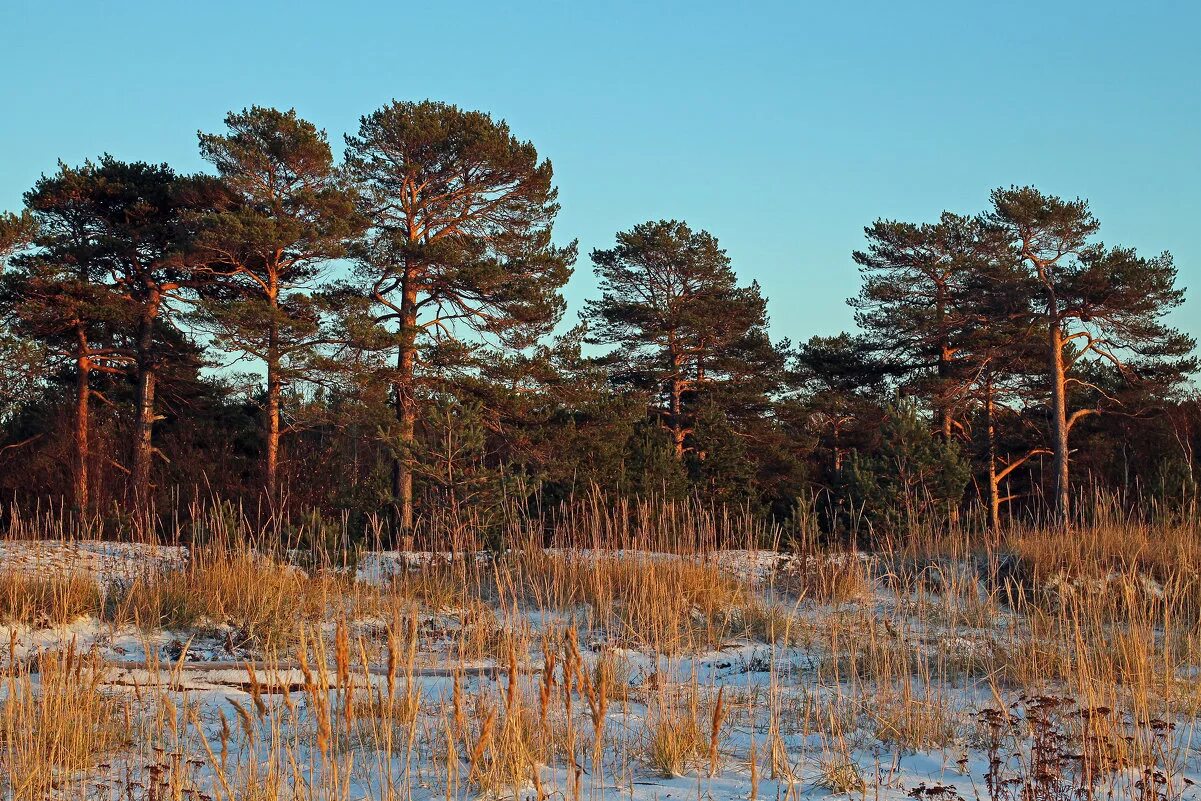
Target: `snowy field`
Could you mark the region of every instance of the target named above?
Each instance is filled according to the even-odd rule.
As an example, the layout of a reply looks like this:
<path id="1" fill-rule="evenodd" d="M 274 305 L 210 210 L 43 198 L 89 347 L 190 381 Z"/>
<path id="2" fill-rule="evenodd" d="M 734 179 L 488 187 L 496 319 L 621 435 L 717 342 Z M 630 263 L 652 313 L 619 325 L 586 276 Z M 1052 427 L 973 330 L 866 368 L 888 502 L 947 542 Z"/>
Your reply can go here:
<path id="1" fill-rule="evenodd" d="M 1062 576 L 1033 590 L 1012 579 L 997 560 L 924 560 L 842 554 L 802 558 L 767 552 L 732 551 L 700 556 L 616 552 L 548 551 L 498 557 L 386 552 L 363 553 L 352 566 L 314 570 L 244 555 L 204 563 L 181 548 L 105 543 L 0 543 L 6 615 L 1 621 L 0 798 L 210 799 L 399 799 L 500 797 L 573 799 L 922 798 L 964 799 L 1191 798 L 1200 763 L 1192 741 L 1201 695 L 1193 680 L 1193 625 L 1162 620 L 1153 610 L 1167 591 L 1145 576 L 1102 576 L 1091 583 Z M 1136 591 L 1148 612 L 1101 616 L 1108 596 Z M 56 744 L 54 737 L 88 739 L 84 746 Z M 227 588 L 233 601 L 217 604 L 210 596 Z"/>

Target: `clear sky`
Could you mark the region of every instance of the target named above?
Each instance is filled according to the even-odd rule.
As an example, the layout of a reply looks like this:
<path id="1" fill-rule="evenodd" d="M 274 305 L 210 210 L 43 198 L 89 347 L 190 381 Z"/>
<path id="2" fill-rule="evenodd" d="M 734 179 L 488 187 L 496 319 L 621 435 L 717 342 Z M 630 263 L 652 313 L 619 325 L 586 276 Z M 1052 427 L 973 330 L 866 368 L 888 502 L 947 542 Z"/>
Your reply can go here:
<path id="1" fill-rule="evenodd" d="M 12 209 L 40 173 L 108 151 L 119 158 L 169 162 L 182 170 L 199 170 L 195 132 L 219 130 L 224 112 L 253 104 L 291 107 L 327 130 L 336 149 L 361 116 L 391 100 L 432 98 L 491 112 L 553 161 L 563 209 L 556 228 L 559 240 L 579 239 L 582 257 L 568 290 L 571 319 L 595 287 L 587 253 L 611 243 L 614 232 L 648 219 L 677 218 L 713 232 L 727 248 L 740 275 L 765 287 L 775 334 L 800 340 L 853 325 L 845 300 L 859 286 L 850 251 L 862 245 L 862 227 L 877 217 L 930 220 L 943 210 L 981 210 L 992 187 L 1017 183 L 1091 200 L 1106 241 L 1174 255 L 1191 298 L 1172 320 L 1201 336 L 1201 8 L 1197 2 L 975 2 L 610 3 L 438 2 L 236 2 L 0 0 L 0 207 Z"/>

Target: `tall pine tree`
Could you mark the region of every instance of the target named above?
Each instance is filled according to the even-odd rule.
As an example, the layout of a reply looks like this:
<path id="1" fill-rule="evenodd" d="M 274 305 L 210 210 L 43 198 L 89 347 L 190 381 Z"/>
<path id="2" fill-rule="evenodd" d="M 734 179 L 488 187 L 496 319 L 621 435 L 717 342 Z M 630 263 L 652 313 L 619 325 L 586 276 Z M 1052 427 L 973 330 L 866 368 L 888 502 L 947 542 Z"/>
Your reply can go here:
<path id="1" fill-rule="evenodd" d="M 670 432 L 675 459 L 683 461 L 694 426 L 697 401 L 701 393 L 721 402 L 725 410 L 749 406 L 767 410 L 766 396 L 780 380 L 783 358 L 767 337 L 766 303 L 756 283 L 740 287 L 728 256 L 709 232 L 692 230 L 686 223 L 675 221 L 646 222 L 618 234 L 615 248 L 594 250 L 591 257 L 601 281 L 601 299 L 589 302 L 585 312 L 593 341 L 619 346 L 611 357 L 616 369 L 615 380 L 652 393 L 662 404 L 661 418 Z"/>
<path id="2" fill-rule="evenodd" d="M 1088 380 L 1082 369 L 1091 360 L 1106 360 L 1130 381 L 1138 381 L 1140 373 L 1168 371 L 1180 377 L 1195 366 L 1187 356 L 1195 346 L 1192 339 L 1162 322 L 1163 315 L 1183 302 L 1184 290 L 1175 286 L 1176 269 L 1169 254 L 1145 259 L 1129 248 L 1104 246 L 1094 239 L 1100 225 L 1083 199 L 1067 201 L 1028 186 L 994 190 L 987 222 L 1005 236 L 1025 269 L 1020 278 L 1030 294 L 1030 325 L 1042 330 L 1044 337 L 1052 451 L 1054 455 L 1054 514 L 1060 525 L 1068 523 L 1070 511 L 1070 431 L 1082 419 L 1099 411 L 1110 394 Z M 1074 387 L 1097 391 L 1098 401 L 1069 410 L 1069 397 Z"/>
<path id="3" fill-rule="evenodd" d="M 856 311 L 856 321 L 882 358 L 901 368 L 911 384 L 911 392 L 929 398 L 944 442 L 952 439 L 971 374 L 961 362 L 961 344 L 954 335 L 964 327 L 963 284 L 977 264 L 977 225 L 974 219 L 946 212 L 936 224 L 918 224 L 880 219 L 864 230 L 868 239 L 868 249 L 852 254 L 864 278 L 860 294 L 849 302 Z"/>
<path id="4" fill-rule="evenodd" d="M 328 262 L 346 255 L 348 242 L 363 231 L 352 192 L 341 183 L 325 133 L 290 111 L 255 107 L 225 116 L 225 134 L 200 134 L 200 154 L 216 168 L 226 194 L 219 206 L 202 217 L 196 248 L 207 268 L 218 277 L 205 294 L 198 320 L 215 333 L 218 346 L 241 352 L 261 361 L 265 369 L 264 442 L 263 490 L 271 504 L 279 500 L 278 476 L 283 388 L 306 373 L 319 331 L 319 312 L 308 293 Z"/>
<path id="5" fill-rule="evenodd" d="M 362 119 L 357 136 L 347 136 L 346 165 L 359 190 L 361 209 L 372 222 L 359 255 L 357 296 L 370 317 L 367 325 L 355 325 L 374 347 L 392 351 L 396 364 L 386 372 L 393 389 L 397 427 L 393 485 L 402 530 L 413 526 L 413 450 L 417 420 L 422 347 L 436 343 L 485 343 L 522 348 L 550 331 L 565 309 L 560 291 L 570 276 L 576 246 L 557 247 L 552 241 L 552 225 L 558 211 L 551 162 L 540 158 L 532 143 L 515 138 L 505 123 L 485 114 L 431 101 L 392 103 Z"/>
<path id="6" fill-rule="evenodd" d="M 77 192 L 71 199 L 80 224 L 90 230 L 95 246 L 88 257 L 100 280 L 109 285 L 125 301 L 129 323 L 128 344 L 136 385 L 135 422 L 130 477 L 132 501 L 137 509 L 145 511 L 150 503 L 152 462 L 154 456 L 153 429 L 158 417 L 156 409 L 156 381 L 166 362 L 173 358 L 169 337 L 163 330 L 174 303 L 205 279 L 197 274 L 193 222 L 195 212 L 213 203 L 214 186 L 211 179 L 178 175 L 170 166 L 122 162 L 107 155 L 79 169 Z"/>

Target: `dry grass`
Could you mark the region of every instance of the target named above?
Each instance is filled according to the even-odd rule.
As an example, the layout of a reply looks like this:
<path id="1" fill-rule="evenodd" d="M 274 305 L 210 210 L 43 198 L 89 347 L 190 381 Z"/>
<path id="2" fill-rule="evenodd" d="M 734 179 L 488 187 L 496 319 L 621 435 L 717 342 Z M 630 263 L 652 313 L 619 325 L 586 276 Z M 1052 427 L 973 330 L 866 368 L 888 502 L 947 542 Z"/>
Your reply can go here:
<path id="1" fill-rule="evenodd" d="M 777 579 L 776 586 L 800 599 L 820 604 L 840 604 L 863 600 L 870 594 L 871 586 L 868 564 L 857 552 L 834 552 L 827 554 L 810 553 L 798 555 Z"/>
<path id="2" fill-rule="evenodd" d="M 73 572 L 42 576 L 11 570 L 2 570 L 0 574 L 0 625 L 20 625 L 36 627 L 69 623 L 84 615 L 100 617 L 104 610 L 104 596 L 94 576 Z"/>
<path id="3" fill-rule="evenodd" d="M 548 551 L 529 549 L 522 552 L 504 567 L 511 569 L 510 589 L 521 604 L 541 609 L 571 610 L 587 606 L 594 624 L 609 630 L 616 638 L 633 646 L 669 652 L 719 644 L 736 623 L 732 613 L 755 603 L 751 589 L 708 561 L 640 551 L 619 554 L 578 551 Z"/>
<path id="4" fill-rule="evenodd" d="M 666 777 L 682 776 L 689 767 L 699 763 L 707 749 L 707 737 L 700 723 L 686 714 L 669 712 L 660 713 L 649 722 L 646 750 L 646 759 L 649 765 Z"/>
<path id="5" fill-rule="evenodd" d="M 648 764 L 666 777 L 682 776 L 688 768 L 697 764 L 708 754 L 709 736 L 705 729 L 695 692 L 691 692 L 687 698 L 670 697 L 665 693 L 659 696 L 647 721 L 647 727 L 645 751 Z"/>
<path id="6" fill-rule="evenodd" d="M 1074 530 L 1068 535 L 1043 529 L 1021 529 L 1010 534 L 1004 541 L 1000 567 L 1012 593 L 1015 586 L 1027 602 L 1051 607 L 1084 596 L 1088 612 L 1119 619 L 1132 606 L 1154 605 L 1166 598 L 1172 614 L 1189 621 L 1201 621 L 1201 539 L 1195 524 L 1150 524 L 1138 522 L 1107 522 Z"/>
<path id="7" fill-rule="evenodd" d="M 841 753 L 819 761 L 819 775 L 817 785 L 836 795 L 862 794 L 866 789 L 866 783 L 857 764 L 847 754 Z"/>
<path id="8" fill-rule="evenodd" d="M 1003 542 L 1003 551 L 1015 557 L 1033 579 L 1046 578 L 1060 572 L 1075 575 L 1097 574 L 1120 569 L 1137 570 L 1159 580 L 1195 571 L 1201 564 L 1201 545 L 1195 524 L 1168 524 L 1131 521 L 1105 521 L 1094 525 L 1076 527 L 1069 533 L 1047 528 L 1021 528 L 1008 533 Z"/>
<path id="9" fill-rule="evenodd" d="M 864 706 L 870 720 L 874 737 L 881 743 L 915 751 L 930 751 L 950 746 L 956 741 L 960 722 L 945 698 L 914 693 L 911 683 L 906 683 L 897 688 L 885 689 Z"/>
<path id="10" fill-rule="evenodd" d="M 817 632 L 812 622 L 807 620 L 798 614 L 799 602 L 782 603 L 775 600 L 749 604 L 741 610 L 741 633 L 749 640 L 773 644 L 783 647 L 795 646 L 810 647 L 816 642 Z"/>
<path id="11" fill-rule="evenodd" d="M 0 704 L 0 788 L 8 785 L 3 797 L 18 801 L 45 799 L 52 788 L 86 786 L 88 772 L 95 768 L 102 757 L 129 743 L 133 736 L 133 714 L 125 700 L 101 689 L 102 675 L 95 661 L 69 650 L 62 652 L 47 652 L 40 655 L 30 670 L 12 672 L 4 682 L 4 696 Z"/>
<path id="12" fill-rule="evenodd" d="M 1086 767 L 1071 776 L 1103 790 L 1151 769 L 1173 774 L 1187 754 L 1188 737 L 1165 735 L 1171 725 L 1190 726 L 1201 711 L 1201 692 L 1190 678 L 1201 661 L 1196 576 L 1201 560 L 1196 529 L 1107 525 L 1071 538 L 1035 531 L 1016 531 L 995 550 L 862 555 L 812 551 L 775 575 L 736 577 L 703 549 L 693 553 L 543 549 L 527 538 L 505 553 L 422 560 L 377 588 L 331 567 L 299 569 L 280 550 L 206 546 L 181 571 L 144 576 L 106 599 L 89 576 L 0 574 L 0 621 L 30 625 L 93 615 L 112 627 L 235 630 L 255 655 L 233 713 L 221 719 L 178 686 L 179 666 L 163 665 L 135 689 L 106 687 L 96 664 L 69 651 L 7 661 L 0 715 L 0 772 L 9 782 L 0 797 L 32 800 L 98 772 L 102 761 L 124 759 L 155 769 L 115 781 L 163 788 L 162 798 L 203 793 L 217 800 L 291 797 L 301 785 L 311 798 L 342 798 L 352 780 L 379 798 L 411 799 L 414 786 L 438 797 L 583 798 L 591 786 L 633 786 L 639 771 L 704 780 L 737 772 L 758 788 L 765 781 L 816 785 L 834 793 L 871 794 L 869 762 L 920 750 L 953 762 L 966 748 L 985 749 L 999 730 L 1010 762 L 1030 752 L 1032 735 L 1005 716 L 972 730 L 980 698 L 994 694 L 998 710 L 1042 698 L 1068 698 L 1076 705 L 1049 724 Z M 284 672 L 298 684 L 277 691 Z M 610 521 L 627 544 L 637 537 Z M 729 680 L 752 673 L 744 688 Z M 600 523 L 585 526 L 599 542 Z"/>
<path id="13" fill-rule="evenodd" d="M 315 622 L 349 605 L 359 614 L 366 615 L 385 607 L 377 592 L 330 573 L 316 575 L 248 547 L 231 550 L 206 549 L 197 554 L 183 570 L 137 578 L 113 604 L 113 620 L 151 628 L 202 629 L 218 626 L 232 628 L 240 642 L 270 651 L 294 642 L 302 625 Z"/>

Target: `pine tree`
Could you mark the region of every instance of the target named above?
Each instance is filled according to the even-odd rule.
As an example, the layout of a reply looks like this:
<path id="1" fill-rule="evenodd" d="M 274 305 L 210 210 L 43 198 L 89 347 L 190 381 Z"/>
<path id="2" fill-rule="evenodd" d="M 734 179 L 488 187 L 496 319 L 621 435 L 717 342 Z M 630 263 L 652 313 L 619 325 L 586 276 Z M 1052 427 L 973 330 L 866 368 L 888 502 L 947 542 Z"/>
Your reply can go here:
<path id="1" fill-rule="evenodd" d="M 970 475 L 970 467 L 956 442 L 947 442 L 932 436 L 927 421 L 922 419 L 913 401 L 901 402 L 888 407 L 880 434 L 879 447 L 873 453 L 853 453 L 841 478 L 849 509 L 863 515 L 879 533 L 892 534 L 919 526 L 925 522 L 950 519 L 957 508 Z"/>
<path id="2" fill-rule="evenodd" d="M 869 247 L 852 255 L 864 278 L 859 295 L 848 302 L 856 311 L 856 321 L 881 356 L 904 370 L 918 394 L 929 396 L 943 440 L 951 441 L 972 373 L 961 360 L 962 344 L 955 335 L 964 328 L 963 284 L 979 263 L 978 224 L 972 218 L 944 212 L 937 224 L 920 224 L 880 220 L 865 229 Z"/>
<path id="3" fill-rule="evenodd" d="M 833 337 L 815 336 L 802 345 L 795 354 L 788 381 L 791 392 L 790 403 L 795 406 L 794 415 L 805 418 L 805 427 L 811 429 L 830 454 L 829 471 L 834 477 L 841 471 L 846 457 L 860 442 L 858 434 L 868 422 L 879 419 L 880 398 L 885 395 L 886 380 L 896 369 L 878 359 L 873 344 L 864 338 L 843 332 Z"/>
<path id="4" fill-rule="evenodd" d="M 686 460 L 693 486 L 706 503 L 733 508 L 744 507 L 758 507 L 760 498 L 754 464 L 747 451 L 747 447 L 739 433 L 731 423 L 722 407 L 711 398 L 705 397 L 698 403 L 692 437 L 693 447 Z"/>
<path id="5" fill-rule="evenodd" d="M 13 259 L 14 269 L 0 282 L 0 303 L 15 335 L 41 344 L 50 359 L 74 370 L 73 499 L 75 510 L 86 515 L 91 509 L 90 454 L 90 429 L 93 373 L 125 374 L 132 361 L 122 335 L 132 325 L 132 310 L 119 288 L 112 283 L 106 268 L 107 230 L 98 218 L 95 203 L 101 182 L 96 166 L 90 163 L 79 169 L 62 165 L 54 176 L 43 176 L 24 197 L 30 214 L 24 230 L 36 231 L 29 250 Z"/>
<path id="6" fill-rule="evenodd" d="M 740 288 L 728 256 L 711 234 L 693 230 L 681 221 L 646 222 L 618 235 L 615 248 L 593 251 L 592 259 L 601 282 L 601 299 L 589 302 L 585 313 L 592 341 L 619 346 L 610 358 L 615 367 L 615 381 L 659 396 L 663 407 L 660 415 L 671 434 L 674 458 L 683 461 L 694 426 L 694 397 L 703 389 L 729 410 L 737 406 L 764 411 L 769 407 L 768 396 L 782 378 L 783 356 L 767 337 L 766 303 L 756 283 Z"/>
<path id="7" fill-rule="evenodd" d="M 473 336 L 508 347 L 525 347 L 552 329 L 565 307 L 559 292 L 570 275 L 576 246 L 558 247 L 552 243 L 552 225 L 558 210 L 551 163 L 540 159 L 533 145 L 515 138 L 506 124 L 485 114 L 430 101 L 394 102 L 362 119 L 357 136 L 347 136 L 346 167 L 359 188 L 361 208 L 372 223 L 359 254 L 357 297 L 371 318 L 351 325 L 373 347 L 393 351 L 396 365 L 387 372 L 393 388 L 399 448 L 394 462 L 393 487 L 402 529 L 411 529 L 413 521 L 412 454 L 419 403 L 418 384 L 424 373 L 418 359 L 423 346 Z"/>
<path id="8" fill-rule="evenodd" d="M 1001 507 L 1014 498 L 1002 495 L 1001 486 L 1012 474 L 1036 456 L 1051 452 L 1042 446 L 1041 434 L 1018 412 L 1028 404 L 1045 362 L 1037 332 L 1029 325 L 1029 297 L 1023 278 L 1023 269 L 1012 250 L 996 230 L 981 224 L 975 228 L 977 258 L 959 286 L 960 291 L 956 301 L 956 327 L 951 337 L 958 345 L 957 357 L 965 380 L 963 398 L 965 407 L 973 407 L 977 419 L 968 421 L 974 440 L 981 441 L 979 450 L 983 463 L 985 505 L 991 530 L 995 533 L 1001 529 Z"/>
<path id="9" fill-rule="evenodd" d="M 441 396 L 433 399 L 425 406 L 419 428 L 414 465 L 425 494 L 447 523 L 457 531 L 464 531 L 469 522 L 485 526 L 502 499 L 500 470 L 488 463 L 488 444 L 482 409 L 477 402 L 462 403 L 451 397 Z"/>
<path id="10" fill-rule="evenodd" d="M 168 164 L 153 165 L 142 162 L 124 163 L 106 155 L 96 164 L 85 165 L 87 187 L 81 198 L 89 223 L 97 228 L 100 244 L 95 254 L 109 281 L 129 305 L 132 322 L 132 351 L 136 383 L 135 428 L 130 479 L 134 507 L 145 513 L 151 500 L 151 477 L 154 454 L 153 432 L 158 416 L 156 409 L 156 382 L 164 364 L 174 357 L 161 330 L 174 303 L 205 280 L 196 273 L 197 259 L 192 249 L 194 230 L 189 223 L 197 209 L 207 208 L 213 201 L 214 183 L 201 177 L 179 176 Z"/>
<path id="11" fill-rule="evenodd" d="M 217 345 L 247 354 L 263 363 L 266 383 L 263 488 L 270 503 L 279 501 L 278 474 L 283 389 L 310 371 L 310 357 L 320 332 L 320 311 L 307 292 L 329 262 L 346 254 L 348 241 L 363 231 L 351 191 L 342 185 L 325 134 L 291 110 L 286 112 L 258 106 L 225 116 L 226 134 L 199 134 L 201 155 L 216 168 L 226 194 L 217 208 L 201 217 L 196 251 L 207 263 L 205 269 L 220 278 L 207 289 L 196 319 L 215 333 Z"/>
<path id="12" fill-rule="evenodd" d="M 1145 259 L 1129 248 L 1106 247 L 1094 240 L 1100 225 L 1083 199 L 1066 201 L 1028 186 L 994 190 L 987 222 L 1006 237 L 1025 270 L 1021 278 L 1030 298 L 1030 323 L 1044 333 L 1052 450 L 1054 455 L 1054 514 L 1060 525 L 1068 523 L 1070 504 L 1070 431 L 1081 419 L 1100 412 L 1102 403 L 1092 403 L 1069 410 L 1069 397 L 1074 386 L 1099 390 L 1080 374 L 1088 360 L 1102 359 L 1112 364 L 1129 381 L 1163 369 L 1179 377 L 1194 368 L 1187 356 L 1194 347 L 1193 339 L 1162 323 L 1162 316 L 1182 302 L 1185 290 L 1175 287 L 1176 269 L 1169 254 Z M 1100 391 L 1103 400 L 1111 398 Z"/>
<path id="13" fill-rule="evenodd" d="M 36 235 L 36 221 L 31 212 L 26 209 L 19 213 L 0 212 L 0 272 L 2 272 L 8 259 L 15 252 L 30 243 Z"/>
<path id="14" fill-rule="evenodd" d="M 645 415 L 645 405 L 631 393 L 615 394 L 608 385 L 608 373 L 602 360 L 582 354 L 584 327 L 580 325 L 529 351 L 504 355 L 492 354 L 478 362 L 470 374 L 459 374 L 453 382 L 446 382 L 443 389 L 466 402 L 476 403 L 487 424 L 492 452 L 510 476 L 520 476 L 533 501 L 547 508 L 598 487 L 618 487 L 623 479 L 622 457 L 635 423 Z"/>
<path id="15" fill-rule="evenodd" d="M 653 418 L 643 418 L 635 426 L 626 443 L 623 464 L 622 492 L 635 497 L 665 501 L 675 501 L 687 498 L 689 491 L 688 474 L 683 463 L 675 457 L 674 443 L 669 433 Z"/>

